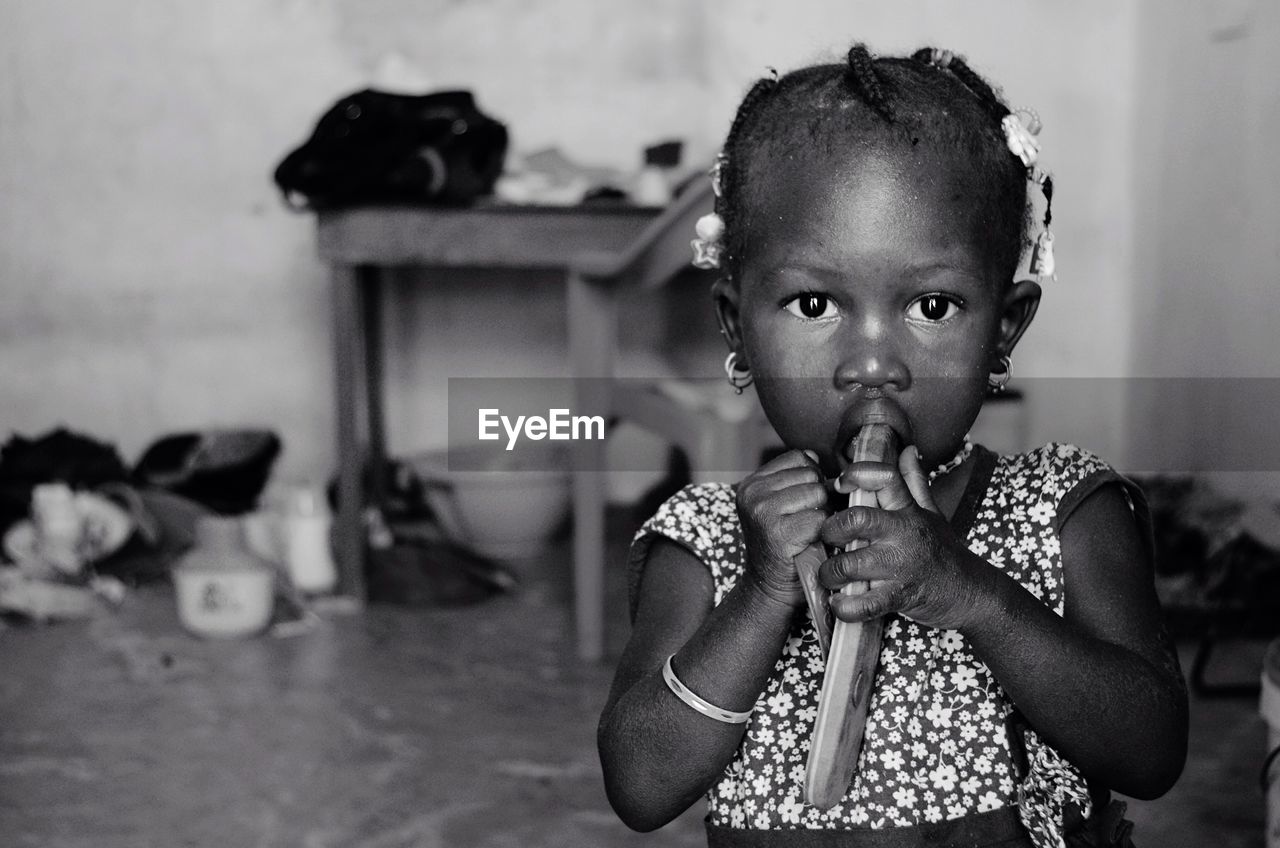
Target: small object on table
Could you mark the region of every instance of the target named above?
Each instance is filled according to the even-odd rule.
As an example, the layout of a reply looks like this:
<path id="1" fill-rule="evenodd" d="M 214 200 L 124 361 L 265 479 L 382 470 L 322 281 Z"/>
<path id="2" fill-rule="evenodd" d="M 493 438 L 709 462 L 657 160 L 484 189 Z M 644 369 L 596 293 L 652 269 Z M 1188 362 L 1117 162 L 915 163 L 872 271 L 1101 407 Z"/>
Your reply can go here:
<path id="1" fill-rule="evenodd" d="M 658 207 L 667 205 L 672 199 L 675 180 L 674 176 L 679 165 L 683 146 L 681 141 L 668 141 L 646 148 L 644 152 L 644 166 L 637 175 L 632 190 L 632 198 L 638 205 Z"/>

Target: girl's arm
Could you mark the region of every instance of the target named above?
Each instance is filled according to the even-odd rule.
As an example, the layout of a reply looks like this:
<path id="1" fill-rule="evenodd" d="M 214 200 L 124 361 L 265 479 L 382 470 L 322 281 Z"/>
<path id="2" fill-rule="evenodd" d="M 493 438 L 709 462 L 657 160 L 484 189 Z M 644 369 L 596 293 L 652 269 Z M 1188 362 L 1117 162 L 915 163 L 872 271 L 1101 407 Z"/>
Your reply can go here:
<path id="1" fill-rule="evenodd" d="M 1120 485 L 1105 484 L 1086 497 L 1067 518 L 1060 533 L 1065 593 L 1064 616 L 1060 617 L 1016 581 L 968 550 L 936 511 L 914 454 L 904 453 L 898 469 L 867 463 L 846 473 L 852 485 L 877 490 L 885 509 L 851 509 L 832 516 L 822 530 L 825 542 L 839 545 L 858 537 L 872 543 L 854 554 L 838 554 L 822 566 L 823 581 L 833 587 L 854 579 L 884 581 L 865 596 L 835 596 L 832 612 L 846 620 L 859 620 L 896 611 L 929 626 L 960 630 L 1037 732 L 1091 780 L 1135 798 L 1155 798 L 1167 791 L 1179 777 L 1185 761 L 1187 738 L 1187 695 L 1174 649 L 1165 633 L 1154 588 L 1153 562 Z"/>
<path id="2" fill-rule="evenodd" d="M 659 537 L 650 548 L 640 585 L 635 624 L 600 721 L 598 741 L 608 797 L 622 820 L 639 831 L 657 828 L 679 815 L 714 783 L 734 756 L 747 725 L 720 722 L 694 710 L 668 689 L 661 672 L 668 655 L 678 678 L 690 690 L 718 707 L 741 713 L 752 708 L 780 654 L 796 610 L 804 598 L 793 558 L 816 540 L 826 515 L 827 489 L 814 457 L 792 450 L 766 464 L 738 484 L 735 502 L 743 533 L 744 572 L 718 605 L 714 605 L 714 587 L 707 567 L 685 548 Z"/>
<path id="3" fill-rule="evenodd" d="M 1068 518 L 1061 531 L 1065 597 L 1064 617 L 1059 617 L 1011 578 L 985 563 L 988 588 L 962 631 L 1033 727 L 1090 779 L 1137 799 L 1157 798 L 1173 786 L 1184 766 L 1188 734 L 1187 693 L 1174 649 L 1165 631 L 1154 587 L 1153 564 L 1126 498 L 1119 485 L 1104 485 L 1086 498 Z"/>
<path id="4" fill-rule="evenodd" d="M 734 711 L 751 710 L 783 648 L 795 608 L 772 598 L 744 579 L 713 609 L 713 585 L 707 568 L 683 547 L 659 537 L 653 544 L 643 573 L 633 634 L 622 656 L 599 726 L 598 743 L 609 801 L 621 819 L 635 830 L 650 831 L 675 819 L 711 787 L 735 754 L 747 725 L 722 723 L 698 713 L 675 696 L 663 680 L 661 668 L 670 654 L 676 675 L 691 690 L 715 705 Z"/>

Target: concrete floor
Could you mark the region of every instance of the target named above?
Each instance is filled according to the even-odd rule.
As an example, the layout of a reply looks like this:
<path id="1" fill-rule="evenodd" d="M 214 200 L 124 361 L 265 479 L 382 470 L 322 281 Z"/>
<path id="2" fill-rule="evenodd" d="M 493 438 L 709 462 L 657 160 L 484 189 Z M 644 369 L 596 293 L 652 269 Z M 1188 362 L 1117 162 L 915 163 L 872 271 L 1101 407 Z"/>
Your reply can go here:
<path id="1" fill-rule="evenodd" d="M 359 615 L 333 616 L 302 636 L 231 642 L 202 642 L 181 632 L 167 588 L 134 592 L 119 610 L 86 622 L 0 630 L 0 844 L 7 846 L 283 846 L 362 848 L 421 846 L 703 846 L 699 809 L 653 835 L 633 834 L 613 817 L 603 794 L 594 742 L 595 723 L 611 677 L 609 667 L 583 667 L 572 657 L 566 543 L 523 566 L 523 590 L 478 606 L 454 610 L 374 607 Z M 1180 784 L 1160 801 L 1133 805 L 1138 845 L 1183 848 L 1262 846 L 1263 809 L 1257 782 L 1265 732 L 1253 698 L 1194 701 L 1191 761 Z M 622 581 L 619 568 L 610 576 L 611 654 L 616 657 L 627 633 Z M 1255 679 L 1263 646 L 1246 645 L 1223 656 L 1220 672 Z"/>

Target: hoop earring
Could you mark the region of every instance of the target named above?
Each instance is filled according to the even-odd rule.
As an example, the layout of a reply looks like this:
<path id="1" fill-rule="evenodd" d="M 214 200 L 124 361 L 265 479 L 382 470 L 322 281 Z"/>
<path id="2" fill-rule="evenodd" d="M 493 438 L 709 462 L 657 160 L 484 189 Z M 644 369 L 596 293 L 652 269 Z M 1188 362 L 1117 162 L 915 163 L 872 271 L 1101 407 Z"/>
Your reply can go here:
<path id="1" fill-rule="evenodd" d="M 744 388 L 751 385 L 754 379 L 749 368 L 738 368 L 738 355 L 737 351 L 730 351 L 724 363 L 724 367 L 729 383 L 739 395 L 743 393 Z"/>
<path id="2" fill-rule="evenodd" d="M 1007 384 L 1011 378 L 1011 358 L 1007 355 L 1003 355 L 999 361 L 1004 370 L 988 372 L 988 389 L 990 394 L 999 394 L 1003 392 Z"/>

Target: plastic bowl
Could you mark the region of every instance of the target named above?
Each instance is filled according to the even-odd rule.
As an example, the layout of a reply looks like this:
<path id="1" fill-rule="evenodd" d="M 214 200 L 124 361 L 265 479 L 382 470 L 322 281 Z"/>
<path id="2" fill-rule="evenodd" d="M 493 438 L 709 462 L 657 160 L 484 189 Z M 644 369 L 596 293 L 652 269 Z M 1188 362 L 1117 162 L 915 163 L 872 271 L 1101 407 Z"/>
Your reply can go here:
<path id="1" fill-rule="evenodd" d="M 409 461 L 426 487 L 427 500 L 447 535 L 483 555 L 502 560 L 527 558 L 544 550 L 569 515 L 571 487 L 567 451 L 552 448 L 535 453 L 523 448 L 518 457 L 499 449 L 462 448 L 424 453 Z"/>

